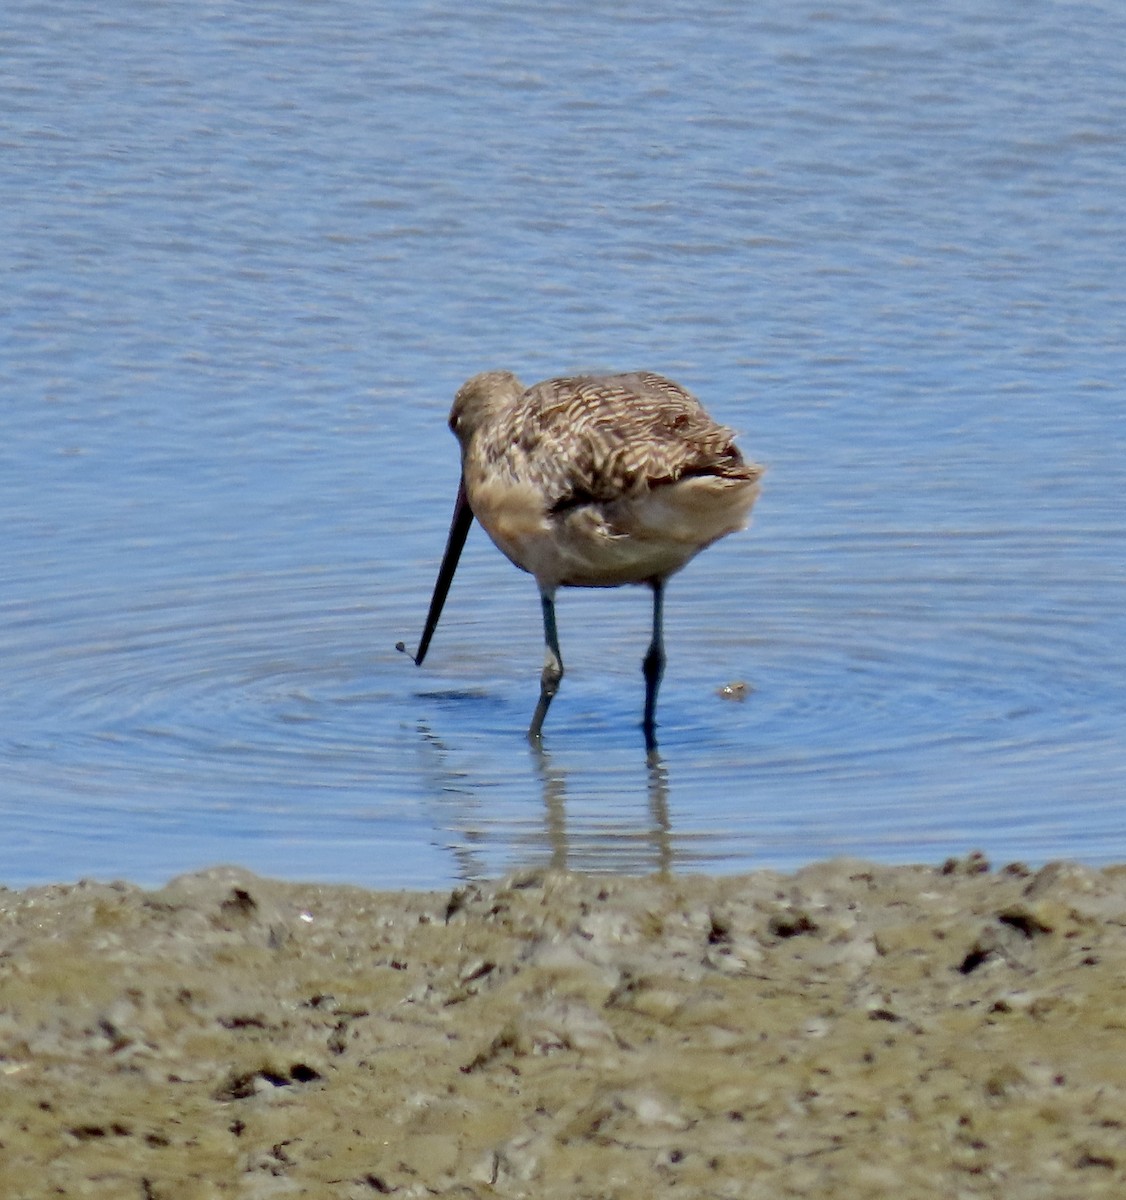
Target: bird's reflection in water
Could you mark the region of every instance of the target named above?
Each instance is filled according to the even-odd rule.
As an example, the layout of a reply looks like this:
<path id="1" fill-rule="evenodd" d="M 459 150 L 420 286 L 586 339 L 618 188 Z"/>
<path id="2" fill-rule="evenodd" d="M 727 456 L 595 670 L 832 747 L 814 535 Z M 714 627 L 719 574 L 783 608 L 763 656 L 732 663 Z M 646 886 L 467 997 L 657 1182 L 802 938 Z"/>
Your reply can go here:
<path id="1" fill-rule="evenodd" d="M 560 869 L 597 869 L 611 864 L 598 862 L 599 857 L 613 861 L 621 857 L 621 846 L 607 843 L 633 842 L 634 838 L 623 839 L 621 833 L 608 831 L 601 840 L 602 845 L 592 844 L 589 835 L 585 838 L 583 850 L 576 850 L 568 836 L 566 806 L 566 773 L 553 763 L 551 755 L 543 746 L 532 743 L 530 751 L 542 788 L 546 831 L 552 867 Z M 669 816 L 667 771 L 658 751 L 654 748 L 647 752 L 647 787 L 649 811 L 649 823 L 645 838 L 652 850 L 639 861 L 634 863 L 632 854 L 624 866 L 632 873 L 646 871 L 668 873 L 672 867 L 672 851 Z"/>
<path id="2" fill-rule="evenodd" d="M 649 808 L 651 825 L 651 837 L 655 854 L 655 871 L 665 875 L 672 870 L 673 865 L 668 793 L 668 772 L 656 747 L 647 751 L 647 775 Z"/>
<path id="3" fill-rule="evenodd" d="M 446 843 L 456 862 L 456 876 L 463 880 L 484 878 L 521 866 L 546 865 L 556 869 L 607 871 L 626 873 L 669 873 L 673 867 L 673 849 L 669 811 L 669 785 L 667 768 L 656 748 L 645 753 L 645 772 L 648 815 L 628 830 L 618 824 L 577 831 L 568 823 L 568 774 L 542 745 L 531 745 L 527 751 L 541 794 L 543 818 L 542 834 L 529 836 L 525 823 L 514 820 L 506 827 L 504 817 L 488 813 L 483 801 L 491 789 L 454 764 L 456 753 L 425 723 L 419 723 L 424 774 L 442 808 L 434 813 L 437 828 L 455 837 Z"/>
<path id="4" fill-rule="evenodd" d="M 468 775 L 450 766 L 450 752 L 445 744 L 426 722 L 419 722 L 420 746 L 420 776 L 441 806 L 433 815 L 438 832 L 454 831 L 458 837 L 445 844 L 457 864 L 453 875 L 459 880 L 485 879 L 490 873 L 483 853 L 488 849 L 487 836 L 483 829 L 485 822 L 476 819 L 481 809 L 479 794 Z"/>

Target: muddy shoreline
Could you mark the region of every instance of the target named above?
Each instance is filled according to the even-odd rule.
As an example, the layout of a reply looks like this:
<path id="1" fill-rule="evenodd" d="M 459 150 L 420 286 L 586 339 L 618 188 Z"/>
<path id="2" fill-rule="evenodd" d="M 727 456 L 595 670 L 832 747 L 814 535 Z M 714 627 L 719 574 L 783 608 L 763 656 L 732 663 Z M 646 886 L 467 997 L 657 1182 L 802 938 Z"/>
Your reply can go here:
<path id="1" fill-rule="evenodd" d="M 888 867 L 837 859 L 786 875 L 766 871 L 738 877 L 623 878 L 536 871 L 441 893 L 388 893 L 276 882 L 230 867 L 182 877 L 158 891 L 93 882 L 0 892 L 0 1148 L 4 1195 L 197 1200 L 214 1197 L 654 1197 L 1106 1197 L 1126 1195 L 1126 866 L 1096 870 L 1065 863 L 994 870 L 975 856 L 930 867 Z"/>

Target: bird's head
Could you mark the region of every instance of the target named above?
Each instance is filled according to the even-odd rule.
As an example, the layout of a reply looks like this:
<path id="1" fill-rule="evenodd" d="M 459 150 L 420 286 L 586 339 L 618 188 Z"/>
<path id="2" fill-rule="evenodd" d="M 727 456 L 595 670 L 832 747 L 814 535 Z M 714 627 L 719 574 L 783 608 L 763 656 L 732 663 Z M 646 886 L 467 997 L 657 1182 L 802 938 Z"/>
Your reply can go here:
<path id="1" fill-rule="evenodd" d="M 525 388 L 518 378 L 510 372 L 501 370 L 480 373 L 469 379 L 457 392 L 449 417 L 449 426 L 464 449 L 477 431 L 488 424 L 523 396 Z"/>

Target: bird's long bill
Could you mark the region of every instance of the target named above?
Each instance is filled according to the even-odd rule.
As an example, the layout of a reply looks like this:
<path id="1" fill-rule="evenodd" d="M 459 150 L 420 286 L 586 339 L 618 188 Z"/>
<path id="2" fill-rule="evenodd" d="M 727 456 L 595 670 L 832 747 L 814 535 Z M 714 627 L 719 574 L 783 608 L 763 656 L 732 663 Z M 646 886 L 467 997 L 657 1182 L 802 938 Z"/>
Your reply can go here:
<path id="1" fill-rule="evenodd" d="M 459 558 L 473 520 L 473 514 L 468 502 L 464 480 L 462 477 L 456 499 L 446 546 L 435 584 L 420 643 L 414 658 L 416 665 L 422 664 L 439 619 L 458 564 Z"/>

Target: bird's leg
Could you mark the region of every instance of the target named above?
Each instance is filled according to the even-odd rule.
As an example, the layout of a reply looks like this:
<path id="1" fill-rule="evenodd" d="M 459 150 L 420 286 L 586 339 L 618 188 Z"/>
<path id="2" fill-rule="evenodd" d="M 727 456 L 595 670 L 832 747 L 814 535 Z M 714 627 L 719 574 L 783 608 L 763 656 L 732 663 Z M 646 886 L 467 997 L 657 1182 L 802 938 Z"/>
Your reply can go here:
<path id="1" fill-rule="evenodd" d="M 554 603 L 554 591 L 541 591 L 541 601 L 543 617 L 545 644 L 545 657 L 541 680 L 540 697 L 527 734 L 531 741 L 538 743 L 542 735 L 542 725 L 549 707 L 557 691 L 564 672 L 557 632 Z"/>
<path id="2" fill-rule="evenodd" d="M 643 673 L 646 685 L 646 690 L 643 725 L 647 749 L 651 751 L 656 748 L 655 715 L 657 696 L 666 661 L 663 643 L 663 601 L 664 581 L 660 579 L 650 580 L 653 596 L 653 624 L 652 639 L 643 661 Z"/>

